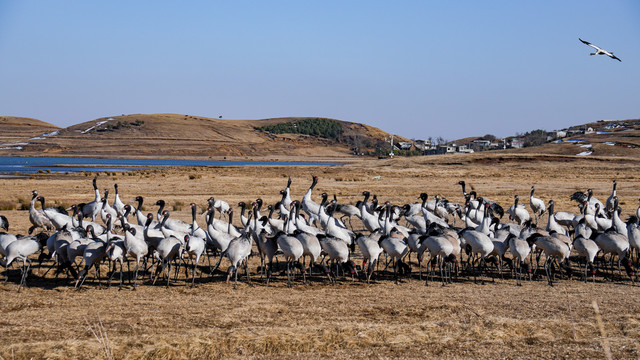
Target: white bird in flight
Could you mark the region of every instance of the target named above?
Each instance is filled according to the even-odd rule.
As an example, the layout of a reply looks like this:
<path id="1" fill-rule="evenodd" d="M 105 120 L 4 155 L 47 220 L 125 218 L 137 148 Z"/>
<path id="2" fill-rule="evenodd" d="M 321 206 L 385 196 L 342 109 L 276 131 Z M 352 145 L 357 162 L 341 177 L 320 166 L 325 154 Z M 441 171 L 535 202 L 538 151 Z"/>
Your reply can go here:
<path id="1" fill-rule="evenodd" d="M 621 62 L 622 61 L 611 52 L 604 50 L 590 43 L 579 38 L 580 41 L 585 44 L 597 50 L 596 51 L 595 53 L 590 53 L 590 55 L 606 55 L 612 58 Z"/>

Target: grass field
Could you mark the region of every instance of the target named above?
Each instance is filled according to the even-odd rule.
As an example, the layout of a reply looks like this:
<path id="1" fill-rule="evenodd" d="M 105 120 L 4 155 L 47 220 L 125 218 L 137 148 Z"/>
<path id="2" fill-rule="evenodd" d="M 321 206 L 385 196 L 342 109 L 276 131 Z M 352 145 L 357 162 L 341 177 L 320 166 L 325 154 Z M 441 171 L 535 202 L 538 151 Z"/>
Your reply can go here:
<path id="1" fill-rule="evenodd" d="M 145 284 L 132 292 L 131 287 L 99 289 L 90 277 L 83 291 L 75 291 L 71 280 L 41 279 L 44 269 L 36 268 L 28 281 L 29 287 L 17 294 L 19 271 L 15 266 L 9 272 L 10 281 L 0 284 L 0 358 L 5 359 L 117 358 L 121 359 L 286 358 L 605 358 L 604 343 L 609 343 L 613 358 L 638 358 L 640 354 L 640 288 L 627 281 L 604 281 L 600 276 L 595 284 L 563 279 L 551 288 L 541 279 L 517 288 L 513 279 L 490 281 L 483 286 L 463 278 L 444 287 L 435 282 L 427 287 L 414 277 L 395 285 L 386 274 L 370 285 L 345 279 L 332 286 L 325 278 L 304 286 L 299 279 L 290 289 L 281 275 L 267 288 L 255 273 L 259 258 L 251 259 L 252 286 L 243 277 L 236 291 L 221 275 L 205 276 L 196 289 L 187 287 L 183 276 L 169 288 Z M 336 194 L 342 203 L 355 203 L 366 189 L 395 204 L 415 202 L 419 193 L 439 194 L 455 202 L 463 201 L 457 181 L 464 180 L 481 195 L 510 206 L 516 193 L 526 200 L 533 184 L 539 198 L 556 201 L 556 211 L 577 211 L 568 196 L 575 191 L 590 188 L 603 202 L 611 191 L 611 181 L 616 178 L 624 218 L 636 210 L 640 186 L 640 164 L 623 158 L 584 159 L 546 156 L 542 162 L 530 156 L 482 155 L 365 161 L 337 167 L 275 167 L 191 168 L 141 171 L 131 174 L 99 174 L 98 185 L 101 190 L 118 183 L 123 201 L 131 203 L 136 195 L 144 195 L 147 212 L 155 212 L 155 200 L 165 199 L 173 216 L 189 221 L 189 202 L 196 202 L 201 208 L 211 195 L 233 204 L 261 197 L 269 204 L 277 201 L 289 175 L 293 179 L 292 196 L 299 199 L 308 188 L 312 174 L 321 178 L 313 197 L 317 199 L 322 192 Z M 93 174 L 66 175 L 40 174 L 24 179 L 0 179 L 1 200 L 7 210 L 29 200 L 31 191 L 37 189 L 51 205 L 91 201 Z M 27 211 L 0 210 L 10 220 L 12 232 L 25 232 L 29 225 Z M 598 327 L 593 302 L 598 304 L 604 330 Z M 100 344 L 101 332 L 108 337 Z"/>

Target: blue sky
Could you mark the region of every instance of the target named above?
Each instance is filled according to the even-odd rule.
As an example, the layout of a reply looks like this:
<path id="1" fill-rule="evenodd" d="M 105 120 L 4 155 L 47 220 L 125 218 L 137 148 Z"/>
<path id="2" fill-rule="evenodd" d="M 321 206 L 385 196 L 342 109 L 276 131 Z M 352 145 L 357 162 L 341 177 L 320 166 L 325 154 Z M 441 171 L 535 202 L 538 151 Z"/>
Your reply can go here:
<path id="1" fill-rule="evenodd" d="M 601 119 L 640 118 L 640 1 L 286 1 L 56 1 L 0 0 L 0 114 L 30 117 L 64 126 L 112 115 L 140 113 L 175 113 L 234 119 L 256 119 L 284 116 L 319 116 L 364 123 L 410 138 L 444 137 L 448 139 L 487 134 L 506 136 L 539 128 L 550 130 Z M 603 56 L 588 56 L 591 49 L 578 41 L 578 36 L 616 54 L 622 63 Z"/>

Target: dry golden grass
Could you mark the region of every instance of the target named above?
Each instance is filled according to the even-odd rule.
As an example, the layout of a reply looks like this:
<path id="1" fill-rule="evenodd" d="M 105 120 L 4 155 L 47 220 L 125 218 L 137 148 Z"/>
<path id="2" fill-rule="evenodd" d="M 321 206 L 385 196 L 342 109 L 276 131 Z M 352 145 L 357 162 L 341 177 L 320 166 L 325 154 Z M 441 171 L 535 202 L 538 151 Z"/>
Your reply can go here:
<path id="1" fill-rule="evenodd" d="M 0 155 L 34 156 L 88 156 L 115 157 L 119 156 L 138 157 L 161 157 L 215 159 L 229 158 L 244 160 L 270 159 L 275 156 L 281 158 L 289 156 L 308 159 L 337 158 L 352 158 L 349 145 L 325 139 L 302 135 L 288 134 L 277 135 L 255 131 L 256 127 L 297 120 L 303 118 L 280 118 L 260 120 L 226 120 L 175 114 L 135 114 L 101 118 L 68 127 L 60 130 L 58 135 L 41 139 L 28 139 L 34 136 L 40 136 L 44 131 L 34 133 L 32 127 L 14 125 L 10 127 L 0 122 L 4 129 L 15 129 L 12 139 L 28 143 L 21 149 L 0 149 Z M 381 130 L 364 124 L 341 122 L 345 136 L 356 137 L 363 141 L 367 139 L 383 140 L 391 135 Z M 396 136 L 397 141 L 408 140 L 401 137 Z M 18 138 L 19 130 L 23 131 L 23 136 Z"/>
<path id="2" fill-rule="evenodd" d="M 311 285 L 304 285 L 298 280 L 290 290 L 281 275 L 267 288 L 255 273 L 259 261 L 256 256 L 250 261 L 254 286 L 248 286 L 243 275 L 237 291 L 223 281 L 223 275 L 206 276 L 196 289 L 187 288 L 183 275 L 170 287 L 142 285 L 134 292 L 128 284 L 121 292 L 115 287 L 99 290 L 90 275 L 83 291 L 74 291 L 70 280 L 40 279 L 44 269 L 36 268 L 27 288 L 17 294 L 18 268 L 9 271 L 10 281 L 0 285 L 0 356 L 4 359 L 30 359 L 105 358 L 105 350 L 89 327 L 98 328 L 100 318 L 114 359 L 299 358 L 603 358 L 605 353 L 592 302 L 597 302 L 614 358 L 637 358 L 640 354 L 640 288 L 626 281 L 586 283 L 561 279 L 553 288 L 544 281 L 526 282 L 519 288 L 509 279 L 477 286 L 465 278 L 444 288 L 435 282 L 426 288 L 420 280 L 408 279 L 396 286 L 386 277 L 371 285 L 343 280 L 334 286 L 319 278 Z M 163 198 L 170 206 L 177 202 L 204 204 L 211 194 L 232 204 L 262 196 L 267 204 L 277 201 L 289 175 L 293 178 L 292 196 L 300 198 L 308 188 L 312 173 L 321 178 L 313 198 L 324 192 L 337 195 L 341 202 L 355 203 L 364 189 L 396 204 L 416 201 L 418 193 L 440 194 L 453 201 L 462 201 L 458 180 L 465 180 L 481 195 L 509 205 L 516 193 L 527 199 L 531 184 L 536 186 L 538 197 L 555 200 L 557 210 L 575 211 L 568 198 L 572 192 L 590 187 L 602 201 L 609 195 L 613 178 L 619 180 L 618 192 L 625 215 L 635 212 L 640 184 L 640 164 L 620 158 L 593 160 L 546 157 L 540 162 L 528 156 L 481 155 L 365 161 L 338 167 L 268 167 L 192 168 L 153 170 L 97 177 L 101 190 L 118 182 L 123 200 L 130 203 L 136 195 L 144 195 L 147 211 L 156 211 L 155 200 Z M 1 200 L 15 202 L 28 197 L 35 188 L 51 202 L 67 204 L 92 200 L 91 176 L 40 174 L 28 179 L 0 179 Z M 9 218 L 13 232 L 26 232 L 28 221 L 26 211 L 1 211 Z M 188 205 L 171 215 L 188 221 Z"/>

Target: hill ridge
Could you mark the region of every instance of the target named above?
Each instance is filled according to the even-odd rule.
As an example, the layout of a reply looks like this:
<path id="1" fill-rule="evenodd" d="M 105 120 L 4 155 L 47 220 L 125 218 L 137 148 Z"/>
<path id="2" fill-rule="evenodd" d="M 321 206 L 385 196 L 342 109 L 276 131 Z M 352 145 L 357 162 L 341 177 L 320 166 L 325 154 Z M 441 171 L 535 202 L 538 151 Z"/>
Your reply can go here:
<path id="1" fill-rule="evenodd" d="M 365 143 L 373 150 L 377 146 L 388 147 L 384 140 L 392 135 L 368 125 L 333 119 L 329 120 L 339 123 L 343 130 L 341 138 L 331 139 L 301 134 L 276 134 L 255 129 L 263 126 L 312 119 L 328 119 L 312 117 L 284 117 L 253 120 L 231 120 L 192 115 L 163 113 L 165 114 L 134 114 L 103 117 L 72 125 L 63 129 L 57 128 L 57 133 L 53 136 L 30 139 L 25 136 L 22 140 L 20 149 L 0 149 L 0 155 L 15 155 L 32 156 L 36 153 L 64 156 L 80 156 L 86 154 L 106 156 L 223 157 L 268 157 L 272 156 L 283 157 L 291 156 L 304 157 L 351 157 L 353 150 L 354 141 Z M 405 139 L 396 135 L 396 138 Z"/>

